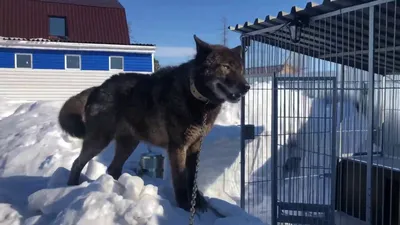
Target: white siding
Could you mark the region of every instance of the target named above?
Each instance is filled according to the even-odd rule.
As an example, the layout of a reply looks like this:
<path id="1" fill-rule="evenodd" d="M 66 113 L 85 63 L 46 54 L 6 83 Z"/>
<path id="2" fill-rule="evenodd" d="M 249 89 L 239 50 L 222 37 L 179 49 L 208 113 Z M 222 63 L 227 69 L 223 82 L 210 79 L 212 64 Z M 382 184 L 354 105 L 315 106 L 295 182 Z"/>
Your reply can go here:
<path id="1" fill-rule="evenodd" d="M 87 88 L 101 84 L 105 80 L 117 72 L 113 71 L 82 71 L 60 70 L 41 70 L 37 69 L 33 70 L 29 69 L 26 70 L 22 69 L 0 69 L 0 97 L 16 100 L 50 100 L 63 101 L 75 94 Z"/>

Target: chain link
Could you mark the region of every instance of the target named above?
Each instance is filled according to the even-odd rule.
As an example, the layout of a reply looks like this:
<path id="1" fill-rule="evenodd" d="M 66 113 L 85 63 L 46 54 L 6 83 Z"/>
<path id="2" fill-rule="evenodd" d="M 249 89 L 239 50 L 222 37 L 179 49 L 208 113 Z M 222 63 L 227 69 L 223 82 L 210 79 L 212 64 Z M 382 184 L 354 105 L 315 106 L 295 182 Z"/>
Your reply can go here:
<path id="1" fill-rule="evenodd" d="M 197 177 L 199 168 L 200 158 L 200 154 L 202 146 L 202 143 L 205 136 L 205 130 L 207 117 L 207 113 L 206 113 L 203 118 L 201 130 L 200 143 L 199 147 L 199 151 L 196 158 L 196 166 L 195 170 L 193 186 L 192 191 L 191 207 L 190 211 L 191 213 L 189 221 L 189 225 L 194 225 L 194 220 L 196 201 L 198 188 L 197 183 Z"/>

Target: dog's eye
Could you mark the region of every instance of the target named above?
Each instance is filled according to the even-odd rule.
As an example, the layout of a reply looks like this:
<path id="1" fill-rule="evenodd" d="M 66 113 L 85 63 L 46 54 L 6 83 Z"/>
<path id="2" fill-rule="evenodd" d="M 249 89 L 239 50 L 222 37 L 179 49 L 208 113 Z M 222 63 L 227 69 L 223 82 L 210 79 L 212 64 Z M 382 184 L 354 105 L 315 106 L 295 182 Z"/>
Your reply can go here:
<path id="1" fill-rule="evenodd" d="M 230 66 L 228 65 L 223 65 L 223 68 L 227 70 L 231 69 L 230 68 Z"/>

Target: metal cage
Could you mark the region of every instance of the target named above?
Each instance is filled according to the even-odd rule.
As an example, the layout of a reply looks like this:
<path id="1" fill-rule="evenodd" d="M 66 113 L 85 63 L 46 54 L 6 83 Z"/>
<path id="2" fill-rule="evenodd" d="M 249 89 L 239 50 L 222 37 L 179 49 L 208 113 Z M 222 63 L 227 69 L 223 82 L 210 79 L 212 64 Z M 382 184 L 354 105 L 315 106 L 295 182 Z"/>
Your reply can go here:
<path id="1" fill-rule="evenodd" d="M 237 25 L 230 29 L 241 33 L 246 77 L 253 86 L 241 102 L 241 206 L 248 212 L 257 216 L 267 224 L 302 224 L 345 225 L 349 224 L 391 225 L 400 224 L 400 135 L 400 28 L 400 3 L 394 0 L 356 1 L 337 0 L 324 2 L 320 5 L 308 4 L 305 9 L 293 7 L 290 13 L 280 12 L 277 17 L 268 17 L 264 20 L 256 20 L 253 24 Z"/>

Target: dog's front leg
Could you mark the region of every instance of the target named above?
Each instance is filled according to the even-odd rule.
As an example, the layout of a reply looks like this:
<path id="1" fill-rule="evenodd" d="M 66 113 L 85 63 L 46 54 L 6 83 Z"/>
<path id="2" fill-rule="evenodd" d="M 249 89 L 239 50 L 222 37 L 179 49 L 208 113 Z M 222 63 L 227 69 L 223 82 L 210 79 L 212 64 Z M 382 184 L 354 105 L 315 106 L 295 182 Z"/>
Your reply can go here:
<path id="1" fill-rule="evenodd" d="M 187 211 L 191 210 L 190 209 L 190 203 L 188 197 L 187 183 L 186 170 L 186 153 L 187 147 L 183 145 L 170 144 L 168 150 L 170 165 L 173 184 L 175 196 L 176 201 L 179 207 Z"/>
<path id="2" fill-rule="evenodd" d="M 201 165 L 197 165 L 197 159 L 199 156 L 201 150 L 200 147 L 200 140 L 199 140 L 195 142 L 188 148 L 186 158 L 187 180 L 187 186 L 189 191 L 189 195 L 188 198 L 190 202 L 192 198 L 192 192 L 195 180 L 196 167 Z M 196 209 L 202 212 L 207 211 L 207 206 L 208 206 L 207 202 L 202 194 L 197 189 L 196 204 Z"/>

